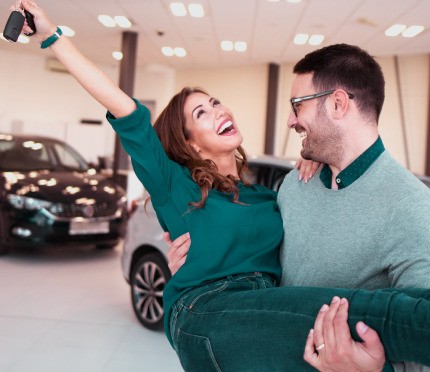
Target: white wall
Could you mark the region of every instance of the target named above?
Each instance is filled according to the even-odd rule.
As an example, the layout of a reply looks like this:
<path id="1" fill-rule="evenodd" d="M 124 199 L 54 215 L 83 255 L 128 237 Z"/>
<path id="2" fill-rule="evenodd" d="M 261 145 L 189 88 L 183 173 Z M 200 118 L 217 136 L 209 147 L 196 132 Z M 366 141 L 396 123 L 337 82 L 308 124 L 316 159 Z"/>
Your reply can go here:
<path id="1" fill-rule="evenodd" d="M 45 58 L 51 57 L 49 51 L 41 53 L 40 57 L 29 54 L 4 52 L 0 51 L 0 68 L 1 74 L 0 97 L 0 131 L 16 133 L 28 133 L 52 136 L 64 140 L 81 152 L 88 161 L 97 161 L 97 156 L 113 156 L 115 135 L 105 118 L 106 110 L 83 90 L 70 74 L 66 73 L 48 71 L 45 67 Z M 169 100 L 173 91 L 175 72 L 171 69 L 151 66 L 146 69 L 137 72 L 135 82 L 135 97 L 142 99 L 155 100 L 156 104 L 156 115 Z M 100 66 L 104 72 L 114 80 L 118 81 L 119 68 L 111 66 Z M 81 119 L 102 120 L 102 125 L 80 124 Z"/>

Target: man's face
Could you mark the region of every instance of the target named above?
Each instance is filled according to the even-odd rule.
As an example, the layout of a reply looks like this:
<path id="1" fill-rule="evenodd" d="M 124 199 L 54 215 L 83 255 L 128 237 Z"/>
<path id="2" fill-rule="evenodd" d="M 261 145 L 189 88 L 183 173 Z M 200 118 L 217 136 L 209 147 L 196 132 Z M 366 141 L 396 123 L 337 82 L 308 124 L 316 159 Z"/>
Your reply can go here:
<path id="1" fill-rule="evenodd" d="M 289 116 L 288 122 L 288 126 L 296 131 L 302 138 L 302 146 L 301 155 L 304 159 L 308 159 L 333 165 L 340 155 L 341 145 L 341 134 L 331 120 L 327 112 L 326 103 L 329 104 L 331 99 L 331 94 L 323 97 L 307 100 L 295 104 L 297 115 L 292 111 Z M 311 73 L 297 75 L 292 85 L 291 96 L 293 98 L 301 97 L 319 93 L 313 86 Z"/>

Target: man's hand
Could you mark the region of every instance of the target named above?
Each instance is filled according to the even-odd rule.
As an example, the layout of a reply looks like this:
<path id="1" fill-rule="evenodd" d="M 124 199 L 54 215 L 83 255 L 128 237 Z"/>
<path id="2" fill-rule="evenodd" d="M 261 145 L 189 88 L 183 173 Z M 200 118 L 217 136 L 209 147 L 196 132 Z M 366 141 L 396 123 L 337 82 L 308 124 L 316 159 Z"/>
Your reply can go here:
<path id="1" fill-rule="evenodd" d="M 324 305 L 319 312 L 315 322 L 314 329 L 310 331 L 305 348 L 304 357 L 305 361 L 320 371 L 329 372 L 339 372 L 343 371 L 354 372 L 367 372 L 382 371 L 385 361 L 385 354 L 383 346 L 376 332 L 367 326 L 362 322 L 358 322 L 356 326 L 357 332 L 364 342 L 357 342 L 353 340 L 347 323 L 348 311 L 348 301 L 335 296 L 330 306 Z"/>
<path id="2" fill-rule="evenodd" d="M 189 233 L 186 233 L 180 236 L 173 241 L 171 239 L 169 231 L 163 234 L 163 240 L 168 244 L 169 248 L 167 254 L 168 262 L 168 266 L 173 276 L 186 260 L 187 256 L 191 243 L 191 239 Z"/>

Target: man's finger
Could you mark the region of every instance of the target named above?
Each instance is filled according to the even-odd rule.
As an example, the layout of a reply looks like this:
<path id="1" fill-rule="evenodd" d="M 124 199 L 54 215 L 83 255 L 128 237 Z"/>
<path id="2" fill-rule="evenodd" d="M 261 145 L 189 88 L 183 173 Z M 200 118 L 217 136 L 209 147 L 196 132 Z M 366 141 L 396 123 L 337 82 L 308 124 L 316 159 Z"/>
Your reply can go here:
<path id="1" fill-rule="evenodd" d="M 340 347 L 345 347 L 349 345 L 352 341 L 351 335 L 347 321 L 348 317 L 348 310 L 349 306 L 348 301 L 344 298 L 342 298 L 337 312 L 333 321 L 335 335 L 337 342 Z"/>
<path id="2" fill-rule="evenodd" d="M 314 324 L 313 338 L 314 340 L 314 347 L 323 345 L 325 343 L 324 338 L 323 329 L 323 325 L 325 317 L 329 308 L 328 304 L 324 304 L 321 308 L 318 314 Z"/>
<path id="3" fill-rule="evenodd" d="M 323 322 L 323 332 L 324 342 L 326 346 L 331 350 L 337 350 L 337 342 L 333 324 L 333 321 L 337 313 L 340 303 L 340 298 L 336 295 L 332 300 Z"/>
<path id="4" fill-rule="evenodd" d="M 315 350 L 314 331 L 312 328 L 309 333 L 307 338 L 303 357 L 305 361 L 315 368 L 318 369 L 319 364 L 318 361 L 318 354 Z"/>

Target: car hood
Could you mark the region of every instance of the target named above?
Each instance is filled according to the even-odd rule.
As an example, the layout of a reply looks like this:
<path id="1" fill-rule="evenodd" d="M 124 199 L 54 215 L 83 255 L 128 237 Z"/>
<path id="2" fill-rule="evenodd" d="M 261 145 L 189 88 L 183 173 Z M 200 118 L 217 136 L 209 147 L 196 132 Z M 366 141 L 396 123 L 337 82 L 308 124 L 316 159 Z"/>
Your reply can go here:
<path id="1" fill-rule="evenodd" d="M 20 172 L 2 172 L 1 176 L 4 190 L 9 194 L 15 194 L 44 200 L 48 200 L 55 203 L 72 203 L 84 199 L 95 199 L 99 202 L 111 201 L 114 199 L 119 199 L 125 195 L 124 190 L 113 182 L 102 175 L 88 172 L 52 171 L 44 170 L 42 171 Z"/>

